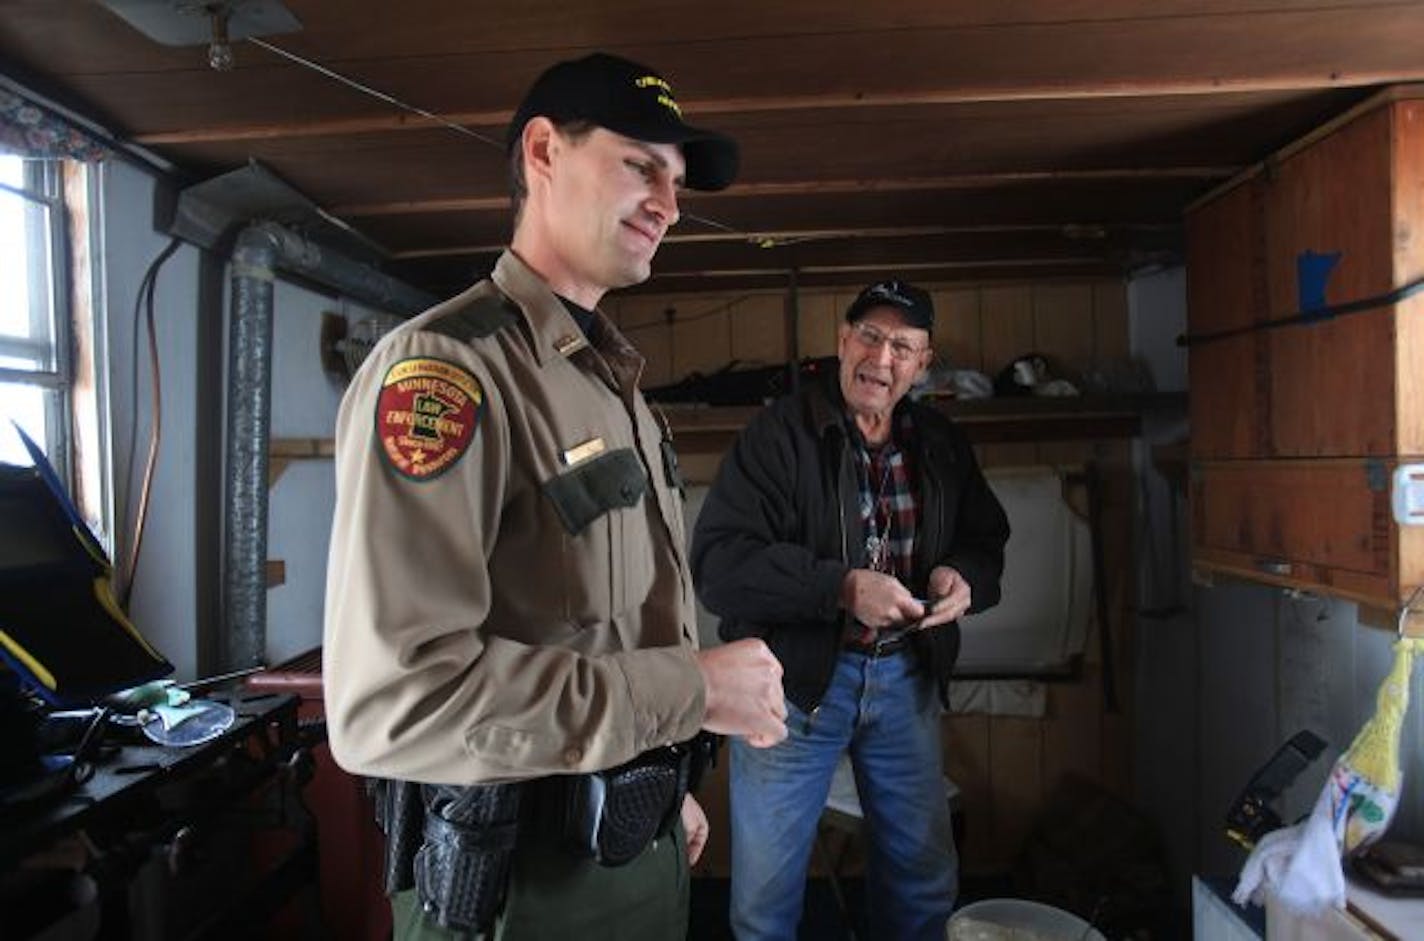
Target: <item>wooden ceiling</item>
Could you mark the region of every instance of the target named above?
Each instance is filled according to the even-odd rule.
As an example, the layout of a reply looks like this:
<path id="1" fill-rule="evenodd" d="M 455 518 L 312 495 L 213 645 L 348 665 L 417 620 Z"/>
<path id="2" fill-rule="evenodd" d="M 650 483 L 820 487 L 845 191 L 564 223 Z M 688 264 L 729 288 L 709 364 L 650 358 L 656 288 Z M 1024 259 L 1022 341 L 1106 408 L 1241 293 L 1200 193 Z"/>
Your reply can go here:
<path id="1" fill-rule="evenodd" d="M 907 0 L 725 0 L 525 0 L 475 3 L 450 0 L 283 0 L 303 28 L 260 41 L 498 142 L 522 93 L 540 69 L 555 61 L 602 48 L 665 71 L 688 118 L 736 135 L 743 147 L 742 177 L 722 195 L 689 194 L 646 290 L 702 290 L 784 285 L 793 269 L 800 284 L 861 282 L 889 270 L 927 281 L 1115 274 L 1179 258 L 1183 206 L 1386 85 L 1424 79 L 1424 4 L 1381 0 Z M 506 163 L 499 148 L 393 105 L 261 45 L 234 42 L 235 69 L 212 71 L 203 46 L 163 47 L 93 0 L 8 0 L 0 5 L 0 71 L 171 163 L 181 182 L 207 179 L 255 159 L 388 251 L 388 269 L 437 294 L 449 293 L 486 271 L 508 232 Z"/>

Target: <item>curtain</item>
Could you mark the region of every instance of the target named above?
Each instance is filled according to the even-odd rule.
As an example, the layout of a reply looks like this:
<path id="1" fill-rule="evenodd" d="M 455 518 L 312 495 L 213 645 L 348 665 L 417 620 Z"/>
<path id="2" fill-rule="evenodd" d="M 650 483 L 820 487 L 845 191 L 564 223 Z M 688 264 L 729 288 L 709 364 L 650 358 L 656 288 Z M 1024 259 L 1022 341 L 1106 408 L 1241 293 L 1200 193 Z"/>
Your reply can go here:
<path id="1" fill-rule="evenodd" d="M 110 151 L 91 136 L 58 115 L 10 91 L 0 88 L 0 151 L 31 158 L 64 158 L 87 162 L 103 160 Z"/>

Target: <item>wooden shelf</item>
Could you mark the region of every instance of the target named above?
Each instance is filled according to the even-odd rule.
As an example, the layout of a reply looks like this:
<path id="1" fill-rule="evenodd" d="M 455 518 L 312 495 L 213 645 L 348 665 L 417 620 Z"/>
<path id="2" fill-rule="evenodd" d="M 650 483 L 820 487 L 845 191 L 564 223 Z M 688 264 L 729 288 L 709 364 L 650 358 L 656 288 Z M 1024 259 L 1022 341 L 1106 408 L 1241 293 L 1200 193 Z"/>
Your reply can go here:
<path id="1" fill-rule="evenodd" d="M 970 400 L 932 399 L 928 402 L 955 420 L 975 444 L 1120 439 L 1140 435 L 1142 416 L 1154 414 L 1177 417 L 1185 416 L 1187 399 L 1184 393 L 1156 393 L 1147 395 L 1111 397 L 1011 398 Z M 762 406 L 703 406 L 674 403 L 659 404 L 671 427 L 679 454 L 685 455 L 715 455 L 719 457 Z M 273 439 L 269 449 L 269 484 L 274 484 L 292 460 L 329 460 L 334 452 L 334 442 L 328 438 Z"/>
<path id="2" fill-rule="evenodd" d="M 269 443 L 269 459 L 268 482 L 269 488 L 275 484 L 293 460 L 331 459 L 334 455 L 334 438 L 286 438 L 284 439 L 272 439 Z"/>
<path id="3" fill-rule="evenodd" d="M 1142 416 L 1149 414 L 1185 416 L 1187 399 L 1184 393 L 1156 393 L 1147 395 L 1111 397 L 1097 396 L 1050 398 L 1004 398 L 969 400 L 933 399 L 927 401 L 957 422 L 974 443 L 1032 442 L 1129 438 L 1140 434 Z M 666 404 L 661 406 L 672 428 L 680 452 L 720 452 L 730 445 L 738 432 L 760 408 L 753 406 L 717 407 Z"/>

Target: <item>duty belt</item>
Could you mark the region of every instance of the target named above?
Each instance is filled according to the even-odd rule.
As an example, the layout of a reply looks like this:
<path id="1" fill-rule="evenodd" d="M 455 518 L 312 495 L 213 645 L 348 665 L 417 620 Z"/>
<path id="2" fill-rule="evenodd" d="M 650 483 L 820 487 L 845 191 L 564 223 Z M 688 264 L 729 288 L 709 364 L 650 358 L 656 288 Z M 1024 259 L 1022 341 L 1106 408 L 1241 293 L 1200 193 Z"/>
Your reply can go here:
<path id="1" fill-rule="evenodd" d="M 606 866 L 620 866 L 638 856 L 653 840 L 668 833 L 678 820 L 684 796 L 697 786 L 705 769 L 715 760 L 717 737 L 702 732 L 691 740 L 645 752 L 624 765 L 603 771 L 508 784 L 463 786 L 423 785 L 405 781 L 369 780 L 379 824 L 386 835 L 385 877 L 387 893 L 416 888 L 425 919 L 440 928 L 464 934 L 489 931 L 503 905 L 516 842 L 543 834 L 551 835 L 568 851 Z"/>
<path id="2" fill-rule="evenodd" d="M 562 845 L 575 856 L 593 859 L 604 866 L 620 866 L 637 857 L 653 840 L 667 835 L 678 820 L 685 795 L 696 787 L 704 770 L 714 758 L 716 738 L 703 732 L 689 741 L 647 751 L 622 766 L 586 774 L 549 778 L 539 783 L 544 812 L 553 811 Z"/>

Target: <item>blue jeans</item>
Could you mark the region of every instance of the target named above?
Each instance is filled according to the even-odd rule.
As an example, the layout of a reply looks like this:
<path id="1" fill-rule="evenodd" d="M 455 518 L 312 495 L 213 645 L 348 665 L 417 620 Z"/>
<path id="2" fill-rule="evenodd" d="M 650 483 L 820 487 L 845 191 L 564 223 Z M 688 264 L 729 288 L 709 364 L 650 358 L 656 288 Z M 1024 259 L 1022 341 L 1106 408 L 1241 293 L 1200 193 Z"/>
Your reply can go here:
<path id="1" fill-rule="evenodd" d="M 871 931 L 886 939 L 942 939 L 957 891 L 957 859 L 942 772 L 939 709 L 933 680 L 915 669 L 915 659 L 907 651 L 874 660 L 858 653 L 842 652 L 821 706 L 811 716 L 788 702 L 788 739 L 769 749 L 752 748 L 739 739 L 732 740 L 730 786 L 732 841 L 731 924 L 738 941 L 792 941 L 801 917 L 809 857 L 834 770 L 843 752 L 850 752 L 869 841 L 867 904 Z"/>

